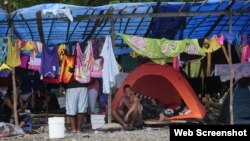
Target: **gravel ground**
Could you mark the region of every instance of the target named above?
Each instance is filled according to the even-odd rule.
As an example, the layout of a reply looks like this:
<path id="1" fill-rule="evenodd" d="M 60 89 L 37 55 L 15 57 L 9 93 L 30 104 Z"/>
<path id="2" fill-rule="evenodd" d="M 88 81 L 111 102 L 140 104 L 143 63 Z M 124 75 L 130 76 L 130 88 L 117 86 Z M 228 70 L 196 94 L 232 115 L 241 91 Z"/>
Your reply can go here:
<path id="1" fill-rule="evenodd" d="M 70 133 L 66 133 L 66 134 L 65 138 L 61 139 L 49 139 L 49 135 L 47 133 L 39 134 L 28 134 L 20 136 L 10 137 L 4 138 L 0 138 L 0 140 L 17 141 L 45 141 L 49 140 L 54 141 L 83 141 L 81 140 L 88 141 L 164 141 L 169 141 L 169 129 L 166 125 L 166 127 L 157 128 L 153 128 L 147 127 L 143 129 L 132 131 L 122 131 L 106 132 L 100 131 L 88 130 L 82 133 L 74 133 L 76 134 Z"/>

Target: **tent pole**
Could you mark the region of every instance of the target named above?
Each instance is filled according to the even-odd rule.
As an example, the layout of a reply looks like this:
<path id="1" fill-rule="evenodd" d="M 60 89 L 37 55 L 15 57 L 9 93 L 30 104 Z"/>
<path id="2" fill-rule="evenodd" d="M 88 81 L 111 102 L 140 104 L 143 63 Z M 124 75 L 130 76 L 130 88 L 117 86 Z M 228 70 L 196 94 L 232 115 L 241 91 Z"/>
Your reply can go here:
<path id="1" fill-rule="evenodd" d="M 112 121 L 111 117 L 112 118 L 111 110 L 112 112 L 111 108 L 112 96 L 112 88 L 110 88 L 110 94 L 108 96 L 108 123 L 111 123 Z M 114 25 L 114 19 L 112 18 L 110 19 L 111 25 L 111 34 L 112 46 L 114 49 L 115 43 L 114 39 L 115 40 Z"/>
<path id="2" fill-rule="evenodd" d="M 15 71 L 15 67 L 13 67 L 12 70 L 12 77 L 13 91 L 13 109 L 14 117 L 15 125 L 17 126 L 19 125 L 17 111 L 17 93 L 16 82 Z M 11 25 L 11 41 L 15 40 L 14 39 L 13 34 L 14 36 L 13 31 L 13 22 Z"/>
<path id="3" fill-rule="evenodd" d="M 233 115 L 233 81 L 234 75 L 232 61 L 231 46 L 230 42 L 228 45 L 229 64 L 230 80 L 230 124 L 232 125 L 234 124 Z M 232 13 L 230 10 L 229 15 L 229 34 L 233 33 L 232 32 Z"/>

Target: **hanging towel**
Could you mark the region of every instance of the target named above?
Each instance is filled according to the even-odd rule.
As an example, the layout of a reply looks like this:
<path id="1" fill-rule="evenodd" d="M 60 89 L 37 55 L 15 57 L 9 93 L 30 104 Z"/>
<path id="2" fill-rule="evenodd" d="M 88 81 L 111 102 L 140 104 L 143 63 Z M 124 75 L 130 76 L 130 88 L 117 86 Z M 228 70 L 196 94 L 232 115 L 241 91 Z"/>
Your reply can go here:
<path id="1" fill-rule="evenodd" d="M 101 56 L 102 56 L 104 60 L 103 71 L 102 69 L 103 81 L 103 93 L 110 93 L 110 88 L 114 86 L 115 84 L 115 77 L 118 73 L 119 75 L 119 71 L 118 67 L 113 50 L 112 44 L 111 37 L 108 35 L 105 40 L 105 42 L 103 48 L 101 52 Z"/>
<path id="2" fill-rule="evenodd" d="M 76 80 L 77 81 L 81 83 L 86 83 L 90 82 L 91 78 L 90 73 L 92 71 L 93 67 L 94 59 L 93 54 L 92 43 L 90 40 L 86 49 L 83 54 L 82 52 L 79 43 L 77 43 L 77 48 L 76 46 L 77 53 L 76 60 L 75 71 L 74 75 Z"/>
<path id="3" fill-rule="evenodd" d="M 57 53 L 58 48 L 57 46 L 53 46 L 52 49 L 53 50 L 49 50 L 48 46 L 44 44 L 41 56 L 41 75 L 44 77 L 51 77 L 53 78 L 58 76 L 59 74 L 59 60 L 58 51 Z"/>
<path id="4" fill-rule="evenodd" d="M 8 38 L 8 51 L 6 64 L 11 67 L 16 67 L 20 65 L 21 64 L 20 55 L 19 49 L 15 46 L 13 45 L 10 38 Z"/>
<path id="5" fill-rule="evenodd" d="M 184 52 L 189 54 L 205 56 L 205 54 L 203 50 L 199 47 L 198 40 L 196 39 L 175 40 L 170 40 L 162 38 L 163 39 L 156 39 L 146 38 L 117 33 L 118 35 L 122 36 L 123 40 L 138 54 L 149 58 L 155 63 L 163 65 L 172 60 L 172 57 L 175 57 Z"/>
<path id="6" fill-rule="evenodd" d="M 4 37 L 5 38 L 0 38 L 0 65 L 5 62 L 5 61 L 7 54 L 8 42 L 8 38 Z"/>

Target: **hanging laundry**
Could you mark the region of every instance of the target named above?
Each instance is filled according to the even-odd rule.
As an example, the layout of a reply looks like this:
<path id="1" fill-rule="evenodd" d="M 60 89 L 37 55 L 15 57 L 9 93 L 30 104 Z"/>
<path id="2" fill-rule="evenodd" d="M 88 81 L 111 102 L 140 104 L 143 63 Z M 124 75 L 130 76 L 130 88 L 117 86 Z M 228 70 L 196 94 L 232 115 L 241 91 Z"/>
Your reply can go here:
<path id="1" fill-rule="evenodd" d="M 240 47 L 241 45 L 242 39 L 240 35 L 238 34 L 234 34 L 234 39 L 236 40 L 234 40 L 237 47 Z"/>
<path id="2" fill-rule="evenodd" d="M 89 40 L 87 48 L 85 49 L 84 53 L 82 53 L 81 48 L 79 43 L 77 43 L 76 52 L 77 50 L 76 59 L 75 71 L 74 75 L 76 80 L 77 81 L 81 83 L 86 83 L 90 82 L 91 78 L 90 73 L 92 71 L 93 67 L 94 59 L 92 46 L 92 42 L 90 41 Z"/>
<path id="3" fill-rule="evenodd" d="M 103 71 L 102 69 L 103 81 L 103 93 L 110 93 L 110 88 L 114 86 L 115 86 L 116 82 L 115 81 L 115 77 L 118 73 L 119 75 L 119 71 L 118 67 L 113 50 L 112 44 L 111 37 L 108 35 L 105 40 L 105 42 L 103 48 L 101 52 L 101 56 L 102 56 L 104 60 Z"/>
<path id="4" fill-rule="evenodd" d="M 94 60 L 93 69 L 91 72 L 91 77 L 96 78 L 101 78 L 102 76 L 103 62 L 103 58 L 99 58 L 99 59 Z"/>
<path id="5" fill-rule="evenodd" d="M 100 58 L 100 54 L 102 50 L 103 45 L 105 40 L 105 38 L 94 38 L 96 39 L 91 39 L 92 43 L 93 52 L 94 56 L 94 59 L 99 59 Z"/>
<path id="6" fill-rule="evenodd" d="M 242 45 L 243 47 L 247 45 L 248 44 L 247 35 L 242 35 Z"/>
<path id="7" fill-rule="evenodd" d="M 174 69 L 179 70 L 179 60 L 178 55 L 177 57 L 173 57 L 173 61 L 172 59 L 173 64 L 173 68 L 176 68 Z"/>
<path id="8" fill-rule="evenodd" d="M 240 78 L 246 77 L 249 77 L 250 75 L 250 62 L 246 62 L 248 63 L 241 63 L 233 64 L 234 77 L 237 82 Z M 229 65 L 227 64 L 218 64 L 216 65 L 215 66 L 215 76 L 220 76 L 221 81 L 224 82 L 230 80 Z"/>
<path id="9" fill-rule="evenodd" d="M 30 58 L 30 61 L 28 63 L 28 69 L 35 70 L 40 72 L 41 62 L 41 58 Z"/>
<path id="10" fill-rule="evenodd" d="M 44 44 L 41 56 L 41 75 L 44 77 L 53 77 L 53 78 L 58 76 L 59 74 L 59 58 L 58 54 L 57 50 L 58 52 L 58 48 L 57 46 L 53 46 L 52 49 L 53 50 L 49 50 L 48 46 Z"/>
<path id="11" fill-rule="evenodd" d="M 224 44 L 224 39 L 225 41 L 223 33 L 220 37 L 218 35 L 214 35 L 214 37 L 221 46 Z"/>
<path id="12" fill-rule="evenodd" d="M 59 81 L 63 83 L 68 83 L 71 79 L 73 75 L 74 71 L 75 56 L 73 55 L 67 55 L 66 48 L 65 44 L 61 44 L 58 49 L 58 53 L 60 61 L 60 70 Z"/>
<path id="13" fill-rule="evenodd" d="M 42 53 L 40 52 L 42 52 L 43 44 L 40 42 L 35 42 L 38 52 Z"/>
<path id="14" fill-rule="evenodd" d="M 23 40 L 17 39 L 16 43 L 18 48 L 21 50 L 34 50 L 34 46 L 33 41 Z"/>
<path id="15" fill-rule="evenodd" d="M 61 44 L 60 46 L 59 44 L 58 50 L 59 60 L 61 61 L 63 58 L 66 52 L 66 45 L 65 44 Z"/>
<path id="16" fill-rule="evenodd" d="M 188 39 L 176 41 L 165 39 L 164 38 L 160 39 L 153 39 L 134 36 L 123 34 L 119 34 L 118 32 L 118 35 L 122 36 L 123 40 L 138 54 L 149 58 L 154 62 L 158 64 L 164 64 L 170 61 L 172 57 L 178 56 L 181 53 L 185 52 L 189 54 L 205 56 L 205 55 L 204 51 L 200 49 L 198 42 L 198 40 L 194 39 Z"/>
<path id="17" fill-rule="evenodd" d="M 203 47 L 203 49 L 206 53 L 210 53 L 214 52 L 219 49 L 221 48 L 221 46 L 219 42 L 217 40 L 215 36 L 212 37 L 212 38 L 208 40 L 209 39 L 205 39 L 203 45 L 202 49 Z"/>
<path id="18" fill-rule="evenodd" d="M 5 61 L 7 54 L 8 42 L 8 38 L 4 37 L 5 38 L 0 38 L 0 65 L 5 62 Z"/>
<path id="19" fill-rule="evenodd" d="M 11 67 L 16 67 L 20 65 L 21 63 L 20 56 L 20 52 L 18 48 L 12 44 L 11 40 L 12 39 L 8 38 L 8 51 L 6 64 Z"/>
<path id="20" fill-rule="evenodd" d="M 248 43 L 247 45 L 242 48 L 242 56 L 241 61 L 242 63 L 249 62 L 250 60 L 250 47 Z"/>
<path id="21" fill-rule="evenodd" d="M 201 49 L 199 45 L 198 39 L 185 39 L 182 41 L 179 42 L 184 42 L 184 45 L 186 46 L 182 47 L 186 49 L 185 50 L 184 52 L 191 55 L 198 55 L 205 56 L 205 52 L 202 50 Z"/>
<path id="22" fill-rule="evenodd" d="M 3 69 L 5 70 L 1 70 L 0 73 L 0 77 L 8 77 L 9 76 L 11 71 L 7 69 Z"/>
<path id="23" fill-rule="evenodd" d="M 5 69 L 10 70 L 12 69 L 8 66 L 9 65 L 4 64 L 3 63 L 0 67 L 0 71 L 3 70 L 7 70 Z"/>
<path id="24" fill-rule="evenodd" d="M 18 66 L 21 68 L 28 68 L 29 56 L 21 56 L 21 64 Z"/>
<path id="25" fill-rule="evenodd" d="M 42 10 L 42 13 L 48 15 L 49 16 L 53 15 L 52 16 L 59 18 L 63 17 L 67 17 L 72 23 L 73 21 L 73 17 L 71 13 L 71 10 L 68 8 L 64 8 L 66 9 L 48 9 Z"/>
<path id="26" fill-rule="evenodd" d="M 201 63 L 201 61 L 199 60 L 194 61 L 190 62 L 190 76 L 191 78 L 195 78 L 200 77 L 199 74 Z M 188 73 L 188 66 L 186 63 L 185 69 L 186 70 L 184 70 L 187 75 Z"/>
<path id="27" fill-rule="evenodd" d="M 227 33 L 223 33 L 224 36 L 226 41 L 230 44 L 232 44 L 233 43 L 235 39 L 233 34 Z"/>

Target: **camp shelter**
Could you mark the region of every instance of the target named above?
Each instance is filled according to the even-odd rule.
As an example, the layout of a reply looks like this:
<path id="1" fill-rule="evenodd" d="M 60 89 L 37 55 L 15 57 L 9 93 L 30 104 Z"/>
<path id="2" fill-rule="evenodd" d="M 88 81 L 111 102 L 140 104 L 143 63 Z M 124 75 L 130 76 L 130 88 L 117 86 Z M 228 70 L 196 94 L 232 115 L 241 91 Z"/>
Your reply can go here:
<path id="1" fill-rule="evenodd" d="M 186 79 L 183 75 L 171 66 L 167 65 L 160 65 L 150 62 L 138 67 L 133 71 L 129 74 L 118 91 L 112 103 L 112 108 L 117 107 L 119 102 L 123 95 L 123 86 L 127 84 L 131 85 L 133 90 L 140 93 L 151 97 L 159 100 L 162 105 L 174 103 L 180 104 L 182 98 L 185 103 L 191 112 L 189 114 L 174 116 L 169 119 L 182 119 L 186 118 L 197 119 L 203 119 L 205 116 L 205 109 L 198 98 L 194 91 Z"/>

